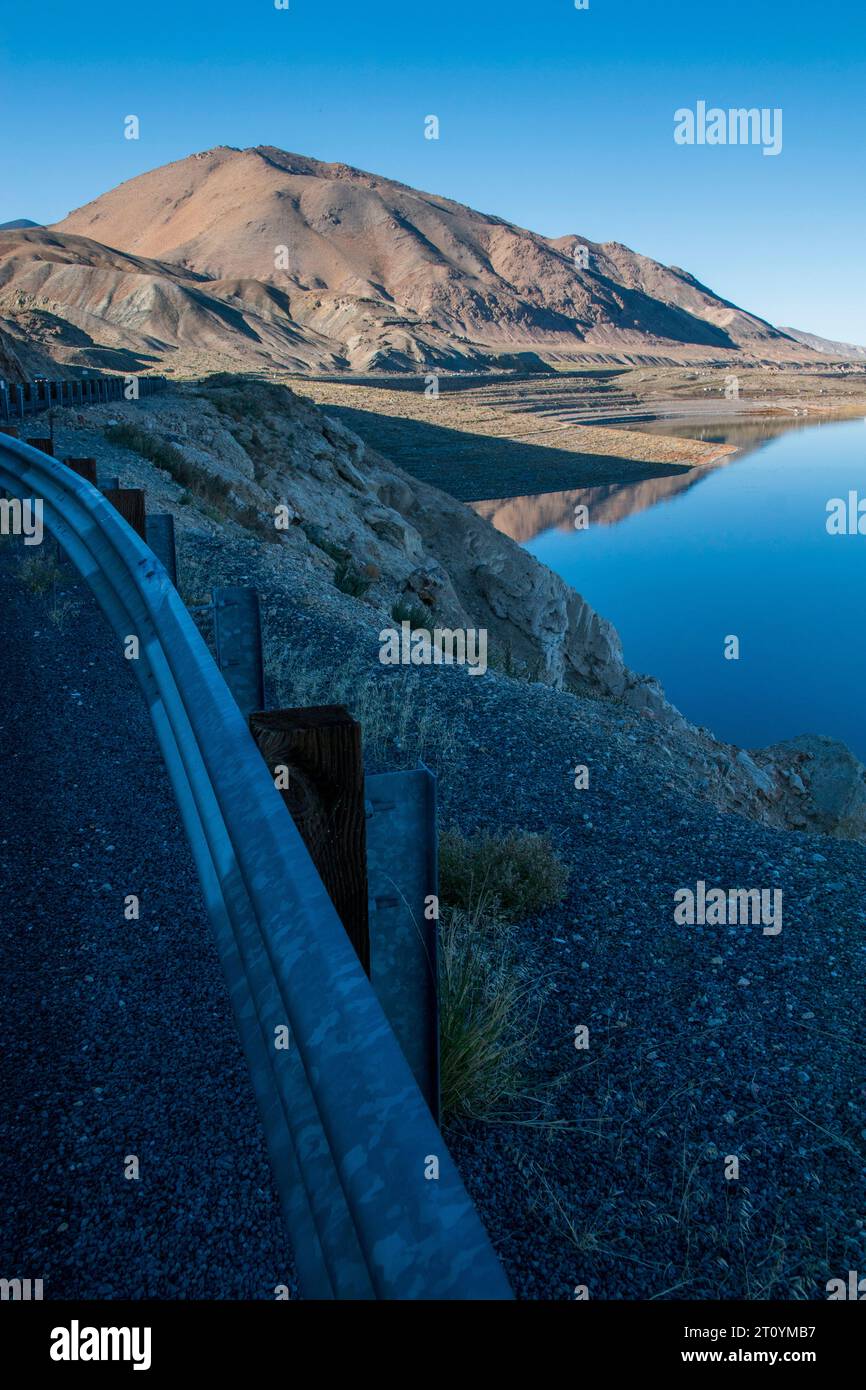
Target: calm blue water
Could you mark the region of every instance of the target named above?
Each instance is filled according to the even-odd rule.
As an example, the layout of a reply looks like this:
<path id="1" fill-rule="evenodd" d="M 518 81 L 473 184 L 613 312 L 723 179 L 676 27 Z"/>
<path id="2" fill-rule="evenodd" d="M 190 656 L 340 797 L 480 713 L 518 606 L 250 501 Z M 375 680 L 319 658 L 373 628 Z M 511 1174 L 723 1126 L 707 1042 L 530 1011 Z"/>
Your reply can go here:
<path id="1" fill-rule="evenodd" d="M 564 578 L 618 628 L 629 666 L 659 678 L 669 698 L 693 722 L 707 726 L 720 738 L 754 748 L 805 732 L 837 736 L 866 762 L 866 535 L 832 537 L 826 531 L 826 504 L 831 497 L 866 496 L 866 422 L 858 420 L 820 425 L 785 434 L 719 469 L 695 472 L 693 485 L 613 524 L 593 524 L 593 500 L 597 494 L 599 512 L 611 489 L 593 489 L 580 496 L 590 504 L 589 530 L 550 529 L 525 543 L 528 550 Z M 740 638 L 740 660 L 724 660 L 723 643 L 729 633 Z M 627 504 L 628 487 L 617 494 Z"/>

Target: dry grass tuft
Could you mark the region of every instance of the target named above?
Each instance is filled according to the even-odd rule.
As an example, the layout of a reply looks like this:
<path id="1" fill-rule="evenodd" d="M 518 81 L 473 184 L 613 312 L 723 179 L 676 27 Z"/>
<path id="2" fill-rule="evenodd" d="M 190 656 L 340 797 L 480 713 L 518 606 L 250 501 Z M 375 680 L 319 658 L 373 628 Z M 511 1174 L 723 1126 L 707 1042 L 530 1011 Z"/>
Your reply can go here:
<path id="1" fill-rule="evenodd" d="M 25 557 L 20 564 L 19 575 L 22 585 L 35 595 L 43 595 L 56 585 L 63 573 L 53 555 L 43 551 Z"/>
<path id="2" fill-rule="evenodd" d="M 440 918 L 439 958 L 441 1095 L 443 1115 L 447 1121 L 467 1119 L 501 1123 L 524 1116 L 529 1095 L 526 1065 L 534 1034 L 524 1026 L 526 992 L 512 968 L 514 945 L 509 926 L 496 916 L 482 898 L 470 909 L 445 907 Z"/>
<path id="3" fill-rule="evenodd" d="M 301 707 L 324 704 L 343 704 L 361 725 L 364 751 L 368 760 L 378 765 L 387 762 L 389 766 L 415 767 L 419 760 L 445 766 L 456 747 L 459 734 L 457 727 L 448 723 L 431 703 L 418 672 L 386 669 L 376 673 L 358 666 L 315 668 L 293 659 L 284 663 L 277 675 L 278 703 L 285 707 Z"/>

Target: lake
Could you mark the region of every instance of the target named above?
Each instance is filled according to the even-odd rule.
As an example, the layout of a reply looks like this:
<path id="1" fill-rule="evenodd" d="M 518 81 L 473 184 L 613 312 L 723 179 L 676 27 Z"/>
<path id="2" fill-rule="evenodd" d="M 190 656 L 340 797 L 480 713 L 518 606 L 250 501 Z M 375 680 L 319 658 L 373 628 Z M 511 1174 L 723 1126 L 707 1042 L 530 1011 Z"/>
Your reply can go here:
<path id="1" fill-rule="evenodd" d="M 866 762 L 866 535 L 830 535 L 827 529 L 827 504 L 832 498 L 866 497 L 866 422 L 861 419 L 780 428 L 779 421 L 681 427 L 654 421 L 652 430 L 730 442 L 743 451 L 715 467 L 646 482 L 474 505 L 564 579 L 618 629 L 629 666 L 659 678 L 670 700 L 693 722 L 708 727 L 717 737 L 752 749 L 806 732 L 839 738 Z M 574 507 L 581 503 L 589 508 L 589 528 L 574 530 Z M 725 642 L 732 635 L 739 639 L 739 659 L 725 659 Z"/>

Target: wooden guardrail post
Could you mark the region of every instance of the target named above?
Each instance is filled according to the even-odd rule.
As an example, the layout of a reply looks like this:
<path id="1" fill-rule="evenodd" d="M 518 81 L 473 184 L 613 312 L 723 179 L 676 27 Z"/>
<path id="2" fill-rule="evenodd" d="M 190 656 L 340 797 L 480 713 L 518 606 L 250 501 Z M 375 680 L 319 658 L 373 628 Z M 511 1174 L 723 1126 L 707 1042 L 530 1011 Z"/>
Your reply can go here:
<path id="1" fill-rule="evenodd" d="M 64 464 L 77 474 L 93 485 L 97 486 L 97 467 L 95 458 L 87 457 L 68 457 L 63 459 Z"/>
<path id="2" fill-rule="evenodd" d="M 249 719 L 250 730 L 272 774 L 366 973 L 370 974 L 370 949 L 366 847 L 366 820 L 360 726 L 341 705 L 253 713 Z"/>
<path id="3" fill-rule="evenodd" d="M 104 494 L 142 539 L 146 540 L 146 517 L 145 494 L 144 489 L 112 488 L 105 489 Z"/>

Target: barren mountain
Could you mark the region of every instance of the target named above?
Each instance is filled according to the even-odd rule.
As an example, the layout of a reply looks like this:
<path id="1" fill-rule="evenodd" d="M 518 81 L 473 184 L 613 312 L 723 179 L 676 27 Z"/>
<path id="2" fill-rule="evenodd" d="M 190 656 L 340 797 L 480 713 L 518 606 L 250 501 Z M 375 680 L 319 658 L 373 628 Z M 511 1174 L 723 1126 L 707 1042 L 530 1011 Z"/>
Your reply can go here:
<path id="1" fill-rule="evenodd" d="M 487 366 L 518 351 L 560 357 L 601 350 L 620 355 L 662 348 L 703 358 L 732 352 L 802 358 L 811 352 L 767 323 L 720 298 L 684 271 L 665 267 L 616 243 L 595 244 L 575 235 L 552 240 L 452 201 L 340 164 L 328 164 L 268 147 L 241 150 L 220 146 L 133 178 L 71 214 L 51 230 L 0 231 L 0 314 L 32 317 L 27 328 L 70 360 L 119 366 L 118 353 L 183 371 L 227 363 L 297 370 Z"/>
<path id="2" fill-rule="evenodd" d="M 831 340 L 791 327 L 780 330 L 796 341 L 811 348 L 817 352 L 838 357 L 857 359 L 866 358 L 866 346 Z"/>

